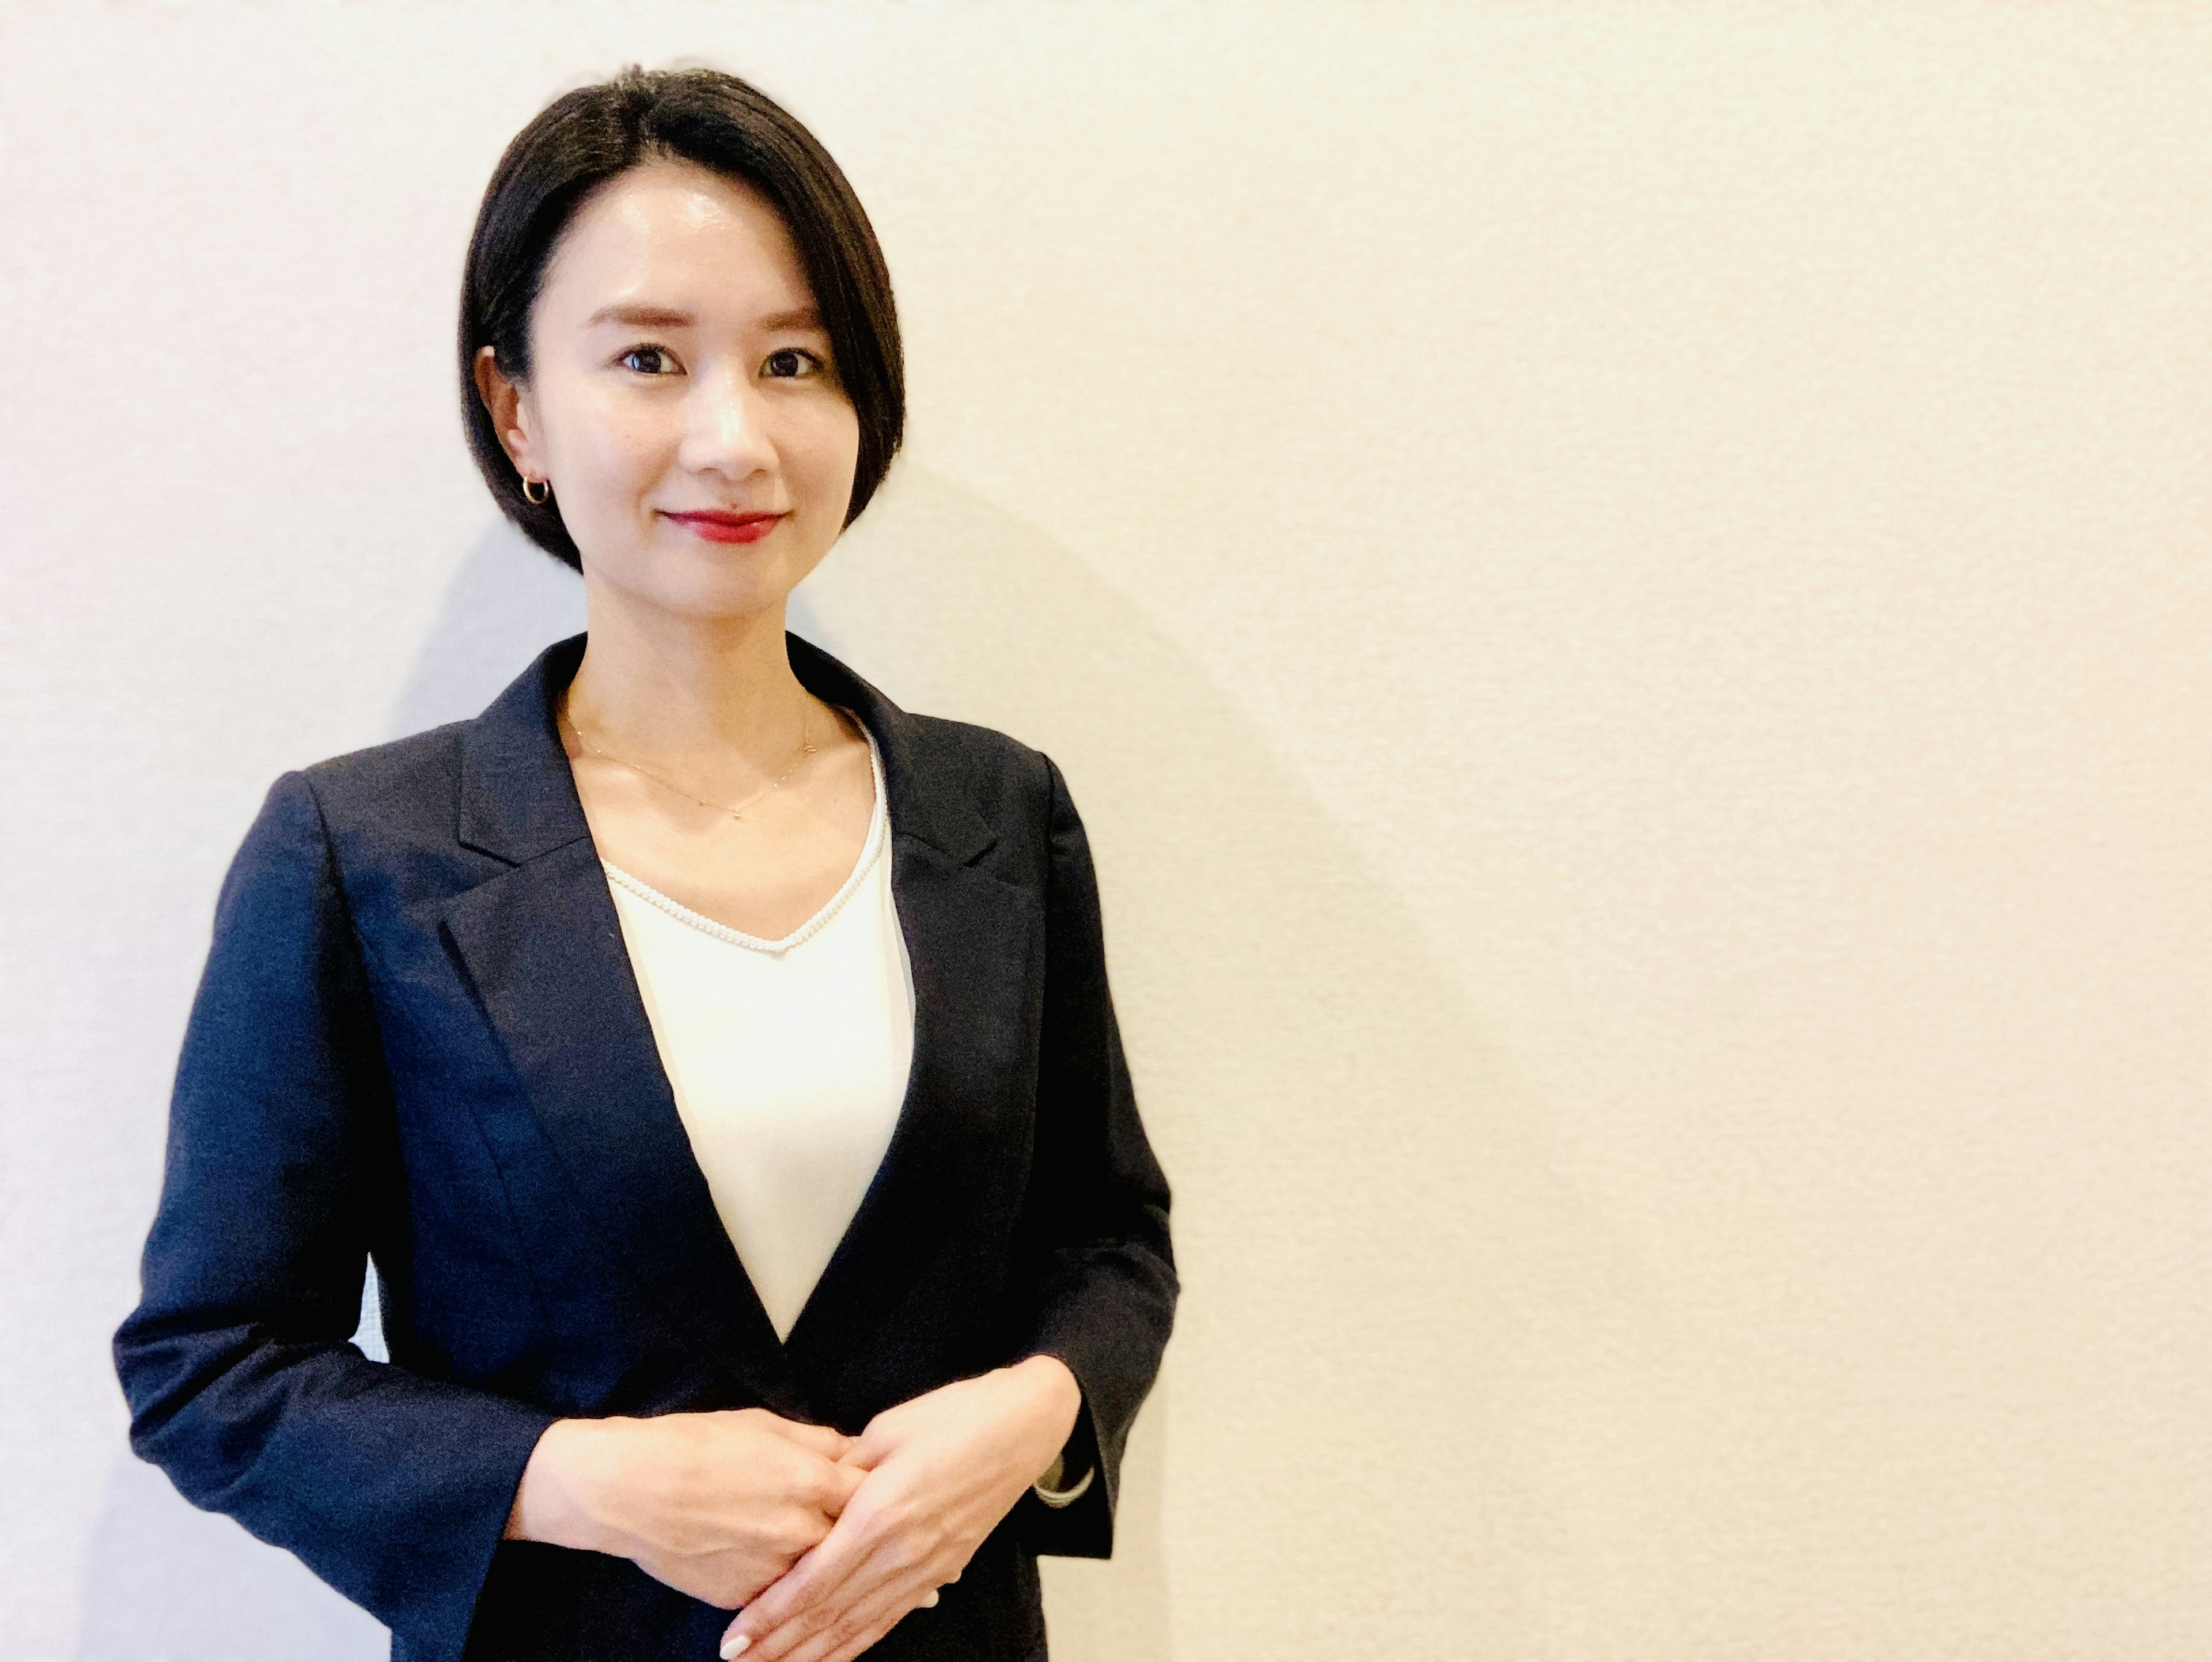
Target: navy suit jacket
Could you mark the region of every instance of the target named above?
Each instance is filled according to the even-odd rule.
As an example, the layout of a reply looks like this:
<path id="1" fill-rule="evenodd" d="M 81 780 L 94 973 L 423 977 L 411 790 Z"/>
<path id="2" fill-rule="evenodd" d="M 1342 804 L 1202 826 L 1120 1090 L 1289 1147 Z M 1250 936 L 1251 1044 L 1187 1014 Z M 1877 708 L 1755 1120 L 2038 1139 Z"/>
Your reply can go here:
<path id="1" fill-rule="evenodd" d="M 552 713 L 584 646 L 580 635 L 551 646 L 478 717 L 286 773 L 273 784 L 225 880 L 175 1081 L 163 1192 L 143 1259 L 143 1300 L 114 1342 L 137 1452 L 163 1468 L 186 1497 L 286 1549 L 392 1629 L 398 1662 L 708 1662 L 728 1614 L 675 1592 L 623 1559 L 500 1538 L 527 1456 L 554 1419 L 757 1406 L 857 1433 L 876 1412 L 938 1385 L 1042 1351 L 1068 1363 L 1084 1397 L 1067 1470 L 1099 1470 L 1087 1495 L 1060 1512 L 1025 1495 L 933 1608 L 908 1616 L 869 1653 L 889 1661 L 1023 1662 L 1046 1654 L 1035 1555 L 1108 1554 L 1122 1443 L 1158 1368 L 1178 1292 L 1168 1233 L 1169 1190 L 1138 1117 L 1108 989 L 1097 892 L 1084 830 L 1052 761 L 995 731 L 903 712 L 830 656 L 792 636 L 791 665 L 810 691 L 854 712 L 878 741 L 887 781 L 895 901 L 912 961 L 917 1014 L 911 1074 L 894 1135 L 863 1203 L 787 1341 L 781 1343 L 720 1221 L 678 1117 Z M 367 1261 L 378 1273 L 390 1362 L 372 1361 L 351 1343 Z"/>

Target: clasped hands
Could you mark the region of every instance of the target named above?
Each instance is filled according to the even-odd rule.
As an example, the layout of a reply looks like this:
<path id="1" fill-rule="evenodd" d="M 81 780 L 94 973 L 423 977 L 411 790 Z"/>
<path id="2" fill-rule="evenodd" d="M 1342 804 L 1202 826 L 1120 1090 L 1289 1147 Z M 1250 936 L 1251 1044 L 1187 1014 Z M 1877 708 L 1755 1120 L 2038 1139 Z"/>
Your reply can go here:
<path id="1" fill-rule="evenodd" d="M 712 1604 L 744 1610 L 726 1631 L 721 1654 L 757 1662 L 850 1662 L 912 1610 L 936 1603 L 938 1587 L 956 1580 L 977 1546 L 1050 1464 L 1072 1433 L 1082 1399 L 1073 1373 L 1057 1358 L 1036 1355 L 1009 1367 L 939 1387 L 877 1415 L 857 1438 L 784 1419 L 763 1409 L 556 1422 L 538 1442 L 520 1486 L 506 1534 L 629 1557 L 658 1580 Z"/>

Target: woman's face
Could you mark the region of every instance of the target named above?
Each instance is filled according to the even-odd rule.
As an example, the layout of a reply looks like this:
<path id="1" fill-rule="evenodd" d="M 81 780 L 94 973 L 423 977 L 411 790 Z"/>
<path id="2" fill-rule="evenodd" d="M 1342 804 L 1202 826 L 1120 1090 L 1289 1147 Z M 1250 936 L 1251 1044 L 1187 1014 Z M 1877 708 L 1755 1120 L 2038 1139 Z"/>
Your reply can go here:
<path id="1" fill-rule="evenodd" d="M 581 554 L 588 586 L 605 586 L 650 606 L 699 617 L 750 615 L 776 606 L 822 559 L 842 531 L 858 460 L 857 413 L 842 387 L 796 247 L 777 210 L 754 188 L 684 161 L 637 167 L 599 186 L 580 207 L 558 240 L 530 319 L 532 367 L 526 386 L 510 384 L 483 348 L 476 375 L 502 441 L 525 477 L 550 480 L 562 521 Z"/>

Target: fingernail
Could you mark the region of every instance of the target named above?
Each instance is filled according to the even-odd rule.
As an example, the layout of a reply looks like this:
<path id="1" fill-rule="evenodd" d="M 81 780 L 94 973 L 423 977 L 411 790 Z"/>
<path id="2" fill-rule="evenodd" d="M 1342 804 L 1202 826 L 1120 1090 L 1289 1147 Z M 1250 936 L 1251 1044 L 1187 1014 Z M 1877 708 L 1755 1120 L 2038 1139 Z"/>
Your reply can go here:
<path id="1" fill-rule="evenodd" d="M 726 1636 L 721 1643 L 719 1653 L 724 1662 L 731 1662 L 744 1653 L 750 1646 L 751 1635 L 742 1633 L 735 1633 Z"/>

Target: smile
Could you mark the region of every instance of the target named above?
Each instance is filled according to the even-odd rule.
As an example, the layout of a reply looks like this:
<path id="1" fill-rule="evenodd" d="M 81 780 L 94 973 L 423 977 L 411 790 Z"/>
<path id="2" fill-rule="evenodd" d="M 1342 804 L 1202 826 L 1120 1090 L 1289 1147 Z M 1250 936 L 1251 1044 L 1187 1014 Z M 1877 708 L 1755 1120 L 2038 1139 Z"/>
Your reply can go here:
<path id="1" fill-rule="evenodd" d="M 786 514 L 760 513 L 740 514 L 714 511 L 669 514 L 665 517 L 685 527 L 704 540 L 720 543 L 752 543 L 760 540 L 775 528 Z"/>

